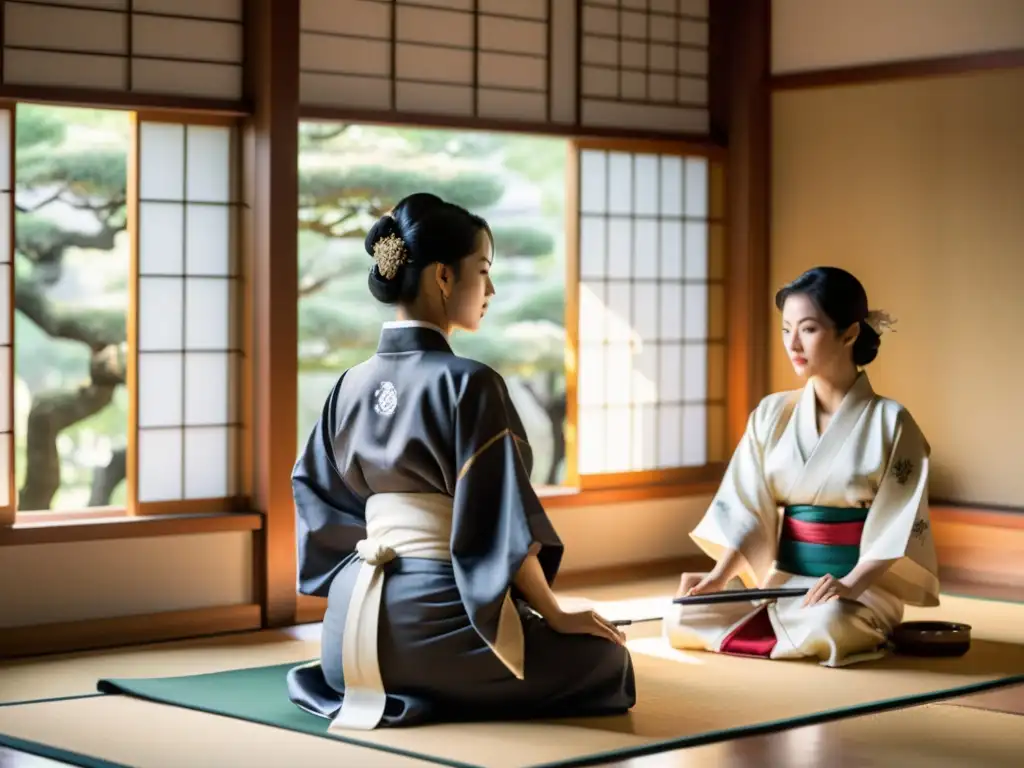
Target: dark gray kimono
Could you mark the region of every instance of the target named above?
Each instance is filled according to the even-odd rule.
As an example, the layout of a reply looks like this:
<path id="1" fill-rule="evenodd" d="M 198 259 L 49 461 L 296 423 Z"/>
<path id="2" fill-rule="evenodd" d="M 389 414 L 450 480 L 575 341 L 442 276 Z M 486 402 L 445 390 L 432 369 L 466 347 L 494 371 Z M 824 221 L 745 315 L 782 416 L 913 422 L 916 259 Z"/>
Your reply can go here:
<path id="1" fill-rule="evenodd" d="M 342 374 L 327 400 L 323 412 L 293 470 L 293 490 L 297 507 L 298 591 L 328 598 L 319 664 L 293 669 L 288 676 L 289 695 L 296 706 L 332 719 L 343 702 L 342 639 L 350 597 L 361 562 L 353 551 L 365 534 L 364 501 L 376 492 L 441 493 L 454 497 L 450 562 L 404 557 L 387 564 L 378 632 L 378 658 L 388 702 L 380 726 L 410 725 L 429 721 L 622 714 L 635 704 L 634 672 L 627 649 L 595 636 L 557 634 L 524 603 L 511 582 L 533 543 L 540 544 L 538 558 L 550 584 L 558 569 L 564 549 L 529 481 L 532 453 L 502 378 L 486 365 L 455 356 L 442 333 L 428 325 L 385 324 L 376 356 Z M 500 606 L 510 586 L 524 627 L 525 679 L 517 679 L 486 645 L 495 641 Z"/>

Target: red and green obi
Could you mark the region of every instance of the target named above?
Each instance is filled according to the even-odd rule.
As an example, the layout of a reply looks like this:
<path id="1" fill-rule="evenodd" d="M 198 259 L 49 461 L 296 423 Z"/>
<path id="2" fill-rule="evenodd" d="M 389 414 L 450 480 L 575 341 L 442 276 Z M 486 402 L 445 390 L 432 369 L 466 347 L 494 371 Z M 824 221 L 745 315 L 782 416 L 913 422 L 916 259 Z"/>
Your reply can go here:
<path id="1" fill-rule="evenodd" d="M 836 578 L 842 578 L 851 572 L 858 563 L 864 525 L 869 512 L 868 508 L 845 508 L 802 505 L 785 507 L 776 563 L 777 569 L 795 575 L 817 578 L 829 574 Z M 724 654 L 769 658 L 778 641 L 765 604 L 734 629 L 722 641 L 720 649 Z"/>
<path id="2" fill-rule="evenodd" d="M 779 570 L 796 575 L 811 577 L 820 577 L 829 574 L 837 578 L 842 578 L 851 572 L 857 564 L 860 556 L 860 545 L 865 523 L 869 512 L 869 508 L 847 508 L 806 505 L 785 507 L 776 565 Z"/>

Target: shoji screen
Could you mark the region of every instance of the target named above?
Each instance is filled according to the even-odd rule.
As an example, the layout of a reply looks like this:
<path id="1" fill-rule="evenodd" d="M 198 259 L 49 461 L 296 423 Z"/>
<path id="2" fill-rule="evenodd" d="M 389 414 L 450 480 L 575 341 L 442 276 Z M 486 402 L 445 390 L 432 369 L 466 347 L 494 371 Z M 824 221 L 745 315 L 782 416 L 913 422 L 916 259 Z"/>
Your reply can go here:
<path id="1" fill-rule="evenodd" d="M 705 466 L 725 460 L 725 350 L 723 174 L 719 161 L 702 156 L 663 154 L 647 151 L 607 151 L 598 146 L 579 149 L 579 238 L 576 406 L 578 473 L 581 477 L 641 472 L 661 472 Z"/>
<path id="2" fill-rule="evenodd" d="M 194 511 L 220 511 L 238 494 L 241 382 L 240 285 L 238 231 L 240 190 L 237 165 L 237 128 L 232 125 L 198 124 L 141 119 L 137 131 L 137 284 L 134 305 L 137 359 L 133 411 L 137 428 L 134 471 L 129 472 L 141 510 L 152 504 L 157 512 L 161 503 Z"/>

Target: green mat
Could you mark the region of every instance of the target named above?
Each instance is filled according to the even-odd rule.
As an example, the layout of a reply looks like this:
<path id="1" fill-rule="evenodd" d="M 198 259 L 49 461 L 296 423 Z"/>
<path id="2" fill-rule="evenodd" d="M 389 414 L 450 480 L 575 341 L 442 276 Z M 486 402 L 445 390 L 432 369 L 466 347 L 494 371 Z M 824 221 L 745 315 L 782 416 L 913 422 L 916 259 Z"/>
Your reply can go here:
<path id="1" fill-rule="evenodd" d="M 285 664 L 179 677 L 103 680 L 98 682 L 99 693 L 0 704 L 1 708 L 119 694 L 213 714 L 221 715 L 318 736 L 459 768 L 480 767 L 327 733 L 328 721 L 303 711 L 291 703 L 288 697 L 286 673 L 305 661 Z M 132 768 L 125 765 L 42 743 L 0 733 L 0 745 L 22 752 L 84 768 Z"/>
<path id="2" fill-rule="evenodd" d="M 101 693 L 123 693 L 140 698 L 213 713 L 221 714 L 311 734 L 322 735 L 326 733 L 328 721 L 299 709 L 289 700 L 286 681 L 286 672 L 304 662 L 249 668 L 181 677 L 105 680 L 99 681 L 98 688 Z"/>
<path id="3" fill-rule="evenodd" d="M 290 701 L 287 688 L 286 675 L 289 670 L 314 659 L 294 663 L 188 676 L 164 678 L 101 680 L 98 684 L 98 691 L 108 694 L 123 694 L 162 703 L 240 719 L 308 734 L 333 738 L 349 743 L 460 768 L 480 768 L 472 765 L 351 738 L 328 732 L 329 721 L 301 710 Z"/>
<path id="4" fill-rule="evenodd" d="M 480 765 L 461 762 L 438 756 L 328 732 L 328 721 L 300 710 L 288 700 L 286 674 L 296 663 L 189 676 L 165 678 L 102 680 L 97 687 L 104 694 L 120 694 L 160 703 L 221 715 L 327 738 L 457 768 L 484 768 Z M 878 713 L 986 691 L 1024 682 L 1024 674 L 1009 677 L 834 709 L 790 718 L 710 731 L 608 751 L 601 751 L 566 760 L 537 765 L 533 768 L 566 768 L 599 764 L 687 747 L 692 747 L 863 715 Z M 105 768 L 112 768 L 110 763 L 90 762 L 81 764 Z"/>

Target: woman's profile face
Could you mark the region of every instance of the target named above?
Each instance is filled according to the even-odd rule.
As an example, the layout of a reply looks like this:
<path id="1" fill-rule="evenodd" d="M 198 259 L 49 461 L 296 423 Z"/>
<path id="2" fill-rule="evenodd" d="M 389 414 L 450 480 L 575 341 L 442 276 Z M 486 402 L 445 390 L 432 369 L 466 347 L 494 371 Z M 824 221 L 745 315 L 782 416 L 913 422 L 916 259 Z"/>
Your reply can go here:
<path id="1" fill-rule="evenodd" d="M 843 334 L 838 334 L 832 323 L 806 295 L 794 294 L 786 299 L 782 312 L 782 335 L 784 346 L 796 373 L 803 378 L 826 375 L 839 370 L 851 362 L 851 348 L 857 334 L 855 328 Z"/>
<path id="2" fill-rule="evenodd" d="M 486 231 L 480 230 L 477 239 L 477 247 L 475 251 L 462 259 L 459 265 L 459 276 L 448 286 L 446 303 L 447 318 L 452 327 L 472 332 L 478 329 L 485 314 L 491 297 L 496 293 L 489 274 L 493 259 L 493 248 L 491 240 Z"/>

